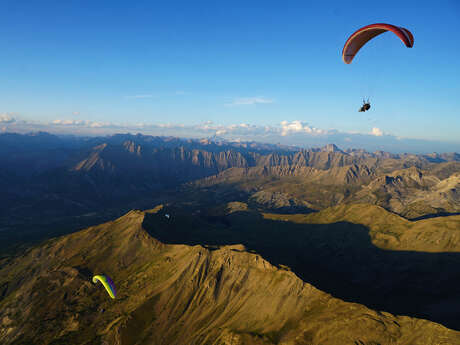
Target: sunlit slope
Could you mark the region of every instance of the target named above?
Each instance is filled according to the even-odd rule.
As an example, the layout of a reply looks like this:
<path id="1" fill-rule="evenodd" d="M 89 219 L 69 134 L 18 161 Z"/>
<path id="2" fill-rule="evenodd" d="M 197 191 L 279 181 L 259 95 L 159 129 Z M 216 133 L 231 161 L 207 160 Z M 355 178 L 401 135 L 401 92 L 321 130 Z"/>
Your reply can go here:
<path id="1" fill-rule="evenodd" d="M 460 215 L 427 219 L 415 221 L 410 221 L 386 210 L 378 206 L 366 204 L 345 204 L 326 209 L 319 212 L 306 215 L 299 214 L 295 215 L 264 214 L 265 219 L 280 220 L 288 220 L 296 223 L 315 224 L 324 224 L 340 222 L 346 222 L 363 225 L 369 229 L 369 234 L 373 244 L 383 249 L 420 251 L 429 252 L 460 252 Z"/>
<path id="2" fill-rule="evenodd" d="M 275 267 L 258 255 L 245 252 L 243 246 L 228 246 L 211 251 L 200 246 L 164 245 L 149 236 L 142 228 L 145 212 L 133 211 L 117 220 L 48 242 L 5 264 L 0 271 L 0 343 L 5 344 L 286 344 L 460 344 L 460 333 L 431 322 L 407 317 L 397 317 L 387 313 L 377 313 L 358 304 L 346 303 L 332 297 L 301 281 L 294 273 Z M 91 275 L 101 273 L 108 274 L 115 282 L 118 294 L 115 300 L 110 299 L 102 287 L 91 283 Z"/>

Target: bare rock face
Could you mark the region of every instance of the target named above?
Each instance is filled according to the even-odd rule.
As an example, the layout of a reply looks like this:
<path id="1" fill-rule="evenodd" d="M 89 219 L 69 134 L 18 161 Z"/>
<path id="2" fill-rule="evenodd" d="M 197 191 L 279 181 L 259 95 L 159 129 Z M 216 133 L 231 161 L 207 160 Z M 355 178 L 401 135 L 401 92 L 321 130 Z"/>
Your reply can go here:
<path id="1" fill-rule="evenodd" d="M 451 213 L 455 213 L 460 211 L 460 173 L 454 173 L 446 178 L 442 179 L 414 167 L 394 172 L 392 174 L 380 176 L 364 187 L 353 196 L 353 200 L 377 204 L 392 211 L 400 214 L 408 218 L 415 218 L 427 214 L 444 212 Z"/>
<path id="2" fill-rule="evenodd" d="M 279 192 L 260 191 L 260 192 L 255 193 L 251 196 L 250 201 L 256 204 L 264 207 L 268 209 L 278 210 L 281 209 L 294 209 L 298 211 L 304 208 L 306 211 L 310 205 L 306 202 L 303 202 L 294 198 L 292 198 L 287 194 Z"/>
<path id="3" fill-rule="evenodd" d="M 373 311 L 361 305 L 344 302 L 322 292 L 301 280 L 291 271 L 273 266 L 260 255 L 246 252 L 242 246 L 224 246 L 211 251 L 201 246 L 165 245 L 149 236 L 142 226 L 146 212 L 132 211 L 117 220 L 49 241 L 6 263 L 0 270 L 0 286 L 4 286 L 0 301 L 0 343 L 5 344 L 40 343 L 92 344 L 96 343 L 115 344 L 348 344 L 460 344 L 460 333 L 428 321 Z M 90 283 L 92 274 L 110 274 L 117 288 L 117 299 L 111 300 L 101 286 Z"/>
<path id="4" fill-rule="evenodd" d="M 226 210 L 226 214 L 230 214 L 235 212 L 246 211 L 248 210 L 248 206 L 246 203 L 238 202 L 231 202 L 227 204 Z"/>
<path id="5" fill-rule="evenodd" d="M 343 154 L 343 151 L 338 148 L 335 144 L 328 144 L 320 150 L 323 150 L 321 151 L 328 152 L 342 152 Z"/>

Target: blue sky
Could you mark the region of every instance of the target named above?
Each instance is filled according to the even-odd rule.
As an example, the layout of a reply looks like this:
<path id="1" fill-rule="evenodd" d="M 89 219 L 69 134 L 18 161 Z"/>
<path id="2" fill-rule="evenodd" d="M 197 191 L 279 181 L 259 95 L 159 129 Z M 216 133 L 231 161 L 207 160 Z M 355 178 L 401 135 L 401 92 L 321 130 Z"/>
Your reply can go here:
<path id="1" fill-rule="evenodd" d="M 108 128 L 117 123 L 118 129 L 138 124 L 188 128 L 192 137 L 193 127 L 210 121 L 219 128 L 243 123 L 258 127 L 269 126 L 285 128 L 288 122 L 294 134 L 317 135 L 326 133 L 363 134 L 450 142 L 452 150 L 460 150 L 460 35 L 460 4 L 457 0 L 423 1 L 350 2 L 338 1 L 167 1 L 4 1 L 0 1 L 0 77 L 0 126 L 5 130 L 19 130 L 21 125 L 48 124 L 84 127 Z M 341 61 L 341 50 L 347 37 L 362 25 L 384 22 L 407 27 L 415 36 L 414 48 L 407 49 L 396 36 L 386 33 L 369 42 L 349 66 Z M 369 113 L 357 113 L 363 96 L 370 97 L 373 107 Z M 306 127 L 316 130 L 302 132 Z"/>

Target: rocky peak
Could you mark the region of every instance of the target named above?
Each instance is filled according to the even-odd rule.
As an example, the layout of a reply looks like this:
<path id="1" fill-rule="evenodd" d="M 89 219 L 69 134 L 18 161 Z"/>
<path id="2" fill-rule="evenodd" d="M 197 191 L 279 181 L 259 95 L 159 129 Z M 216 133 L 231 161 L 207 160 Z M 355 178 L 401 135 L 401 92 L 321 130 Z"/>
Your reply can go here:
<path id="1" fill-rule="evenodd" d="M 342 153 L 344 152 L 335 145 L 336 144 L 328 144 L 322 148 L 321 147 L 321 151 L 326 152 L 342 152 Z"/>

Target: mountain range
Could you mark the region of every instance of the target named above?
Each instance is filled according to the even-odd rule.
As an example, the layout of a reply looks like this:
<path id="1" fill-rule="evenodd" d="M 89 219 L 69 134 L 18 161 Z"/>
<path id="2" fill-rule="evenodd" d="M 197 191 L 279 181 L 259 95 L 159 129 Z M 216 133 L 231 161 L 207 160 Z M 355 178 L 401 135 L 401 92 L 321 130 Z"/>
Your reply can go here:
<path id="1" fill-rule="evenodd" d="M 333 144 L 320 148 L 305 149 L 267 144 L 185 139 L 124 134 L 102 137 L 56 136 L 42 132 L 26 135 L 6 133 L 0 135 L 0 186 L 2 190 L 0 201 L 3 206 L 0 211 L 0 238 L 8 235 L 11 243 L 23 242 L 25 238 L 38 240 L 44 238 L 41 234 L 53 228 L 53 234 L 65 233 L 61 228 L 71 223 L 75 229 L 119 216 L 132 208 L 145 208 L 157 201 L 162 202 L 183 194 L 185 188 L 191 193 L 198 188 L 214 189 L 216 193 L 238 194 L 239 200 L 264 207 L 296 206 L 298 210 L 319 210 L 342 203 L 366 202 L 378 205 L 408 218 L 416 218 L 459 212 L 459 187 L 460 155 L 456 153 L 420 155 L 379 152 L 370 153 L 360 149 L 343 151 Z"/>
<path id="2" fill-rule="evenodd" d="M 267 144 L 121 134 L 108 137 L 76 137 L 37 133 L 28 135 L 0 134 L 0 204 L 0 343 L 9 344 L 290 344 L 361 344 L 460 344 L 460 289 L 460 155 L 456 153 L 437 153 L 422 155 L 343 150 L 334 145 L 308 149 Z M 119 295 L 113 300 L 91 278 L 100 273 L 112 277 Z"/>

